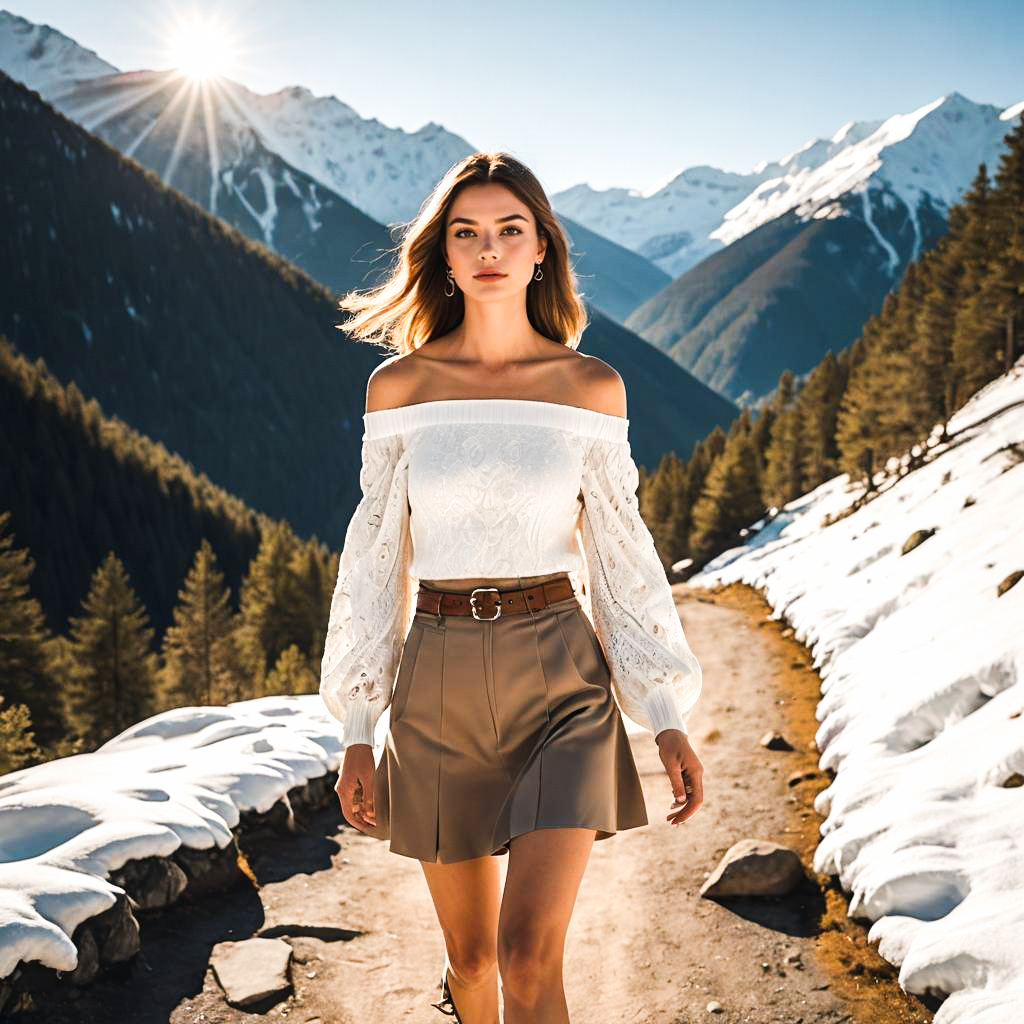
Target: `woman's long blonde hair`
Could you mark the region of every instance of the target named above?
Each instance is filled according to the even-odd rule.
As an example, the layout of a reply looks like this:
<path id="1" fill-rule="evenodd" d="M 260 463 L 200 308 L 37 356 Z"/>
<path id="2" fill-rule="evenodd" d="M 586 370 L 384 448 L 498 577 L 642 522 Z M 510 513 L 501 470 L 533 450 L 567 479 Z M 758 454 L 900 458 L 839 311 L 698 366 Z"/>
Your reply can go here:
<path id="1" fill-rule="evenodd" d="M 464 298 L 459 287 L 451 298 L 445 295 L 447 268 L 443 247 L 449 208 L 462 189 L 473 184 L 499 183 L 510 189 L 533 212 L 539 237 L 547 237 L 542 280 L 530 279 L 525 303 L 529 322 L 541 334 L 576 350 L 587 323 L 587 315 L 569 259 L 569 243 L 538 179 L 525 165 L 505 152 L 476 152 L 451 167 L 423 203 L 417 216 L 405 225 L 401 243 L 389 252 L 399 252 L 393 271 L 383 284 L 367 292 L 349 291 L 339 302 L 339 308 L 356 314 L 338 327 L 357 339 L 383 345 L 403 355 L 454 329 L 464 318 Z"/>

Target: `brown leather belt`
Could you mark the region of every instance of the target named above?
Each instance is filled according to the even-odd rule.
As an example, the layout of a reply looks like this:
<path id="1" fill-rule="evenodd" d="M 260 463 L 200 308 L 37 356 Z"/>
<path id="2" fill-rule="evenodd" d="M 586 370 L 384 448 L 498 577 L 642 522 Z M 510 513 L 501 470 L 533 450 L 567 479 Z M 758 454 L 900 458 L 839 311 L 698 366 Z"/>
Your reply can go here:
<path id="1" fill-rule="evenodd" d="M 450 592 L 430 589 L 421 585 L 417 591 L 416 608 L 436 615 L 471 615 L 479 621 L 492 621 L 504 614 L 519 614 L 539 611 L 549 604 L 575 596 L 575 592 L 571 578 L 566 576 L 520 589 L 506 590 L 490 587 L 479 587 L 468 593 Z"/>

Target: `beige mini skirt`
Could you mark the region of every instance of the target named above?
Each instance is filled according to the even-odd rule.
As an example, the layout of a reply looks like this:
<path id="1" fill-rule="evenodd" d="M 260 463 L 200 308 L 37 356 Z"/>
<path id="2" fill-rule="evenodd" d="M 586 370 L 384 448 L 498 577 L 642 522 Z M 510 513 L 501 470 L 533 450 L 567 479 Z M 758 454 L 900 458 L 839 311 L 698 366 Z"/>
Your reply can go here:
<path id="1" fill-rule="evenodd" d="M 610 669 L 593 628 L 575 595 L 533 612 L 503 615 L 492 621 L 416 610 L 397 671 L 387 739 L 375 772 L 376 838 L 389 841 L 390 852 L 430 862 L 452 862 L 507 853 L 511 838 L 541 828 L 576 827 L 596 829 L 596 840 L 648 823 L 642 787 L 623 722 L 610 686 Z M 568 575 L 561 572 L 524 578 L 514 588 Z M 481 579 L 458 581 L 460 592 L 494 583 Z"/>

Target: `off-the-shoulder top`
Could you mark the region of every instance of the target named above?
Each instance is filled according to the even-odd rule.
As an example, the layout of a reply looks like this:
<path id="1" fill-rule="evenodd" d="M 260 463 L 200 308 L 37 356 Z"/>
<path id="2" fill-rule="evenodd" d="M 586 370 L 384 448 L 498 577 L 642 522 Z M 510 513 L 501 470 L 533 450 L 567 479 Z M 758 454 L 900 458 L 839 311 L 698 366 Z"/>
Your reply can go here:
<path id="1" fill-rule="evenodd" d="M 656 735 L 667 727 L 686 731 L 686 719 L 702 691 L 702 670 L 687 641 L 667 577 L 637 503 L 638 470 L 630 451 L 627 419 L 579 407 L 531 399 L 486 398 L 438 400 L 364 413 L 360 500 L 347 529 L 331 606 L 319 688 L 328 711 L 344 725 L 343 745 L 373 742 L 376 722 L 388 706 L 414 608 L 418 579 L 530 576 L 565 570 L 583 582 L 577 593 L 609 663 L 613 692 L 622 712 Z"/>

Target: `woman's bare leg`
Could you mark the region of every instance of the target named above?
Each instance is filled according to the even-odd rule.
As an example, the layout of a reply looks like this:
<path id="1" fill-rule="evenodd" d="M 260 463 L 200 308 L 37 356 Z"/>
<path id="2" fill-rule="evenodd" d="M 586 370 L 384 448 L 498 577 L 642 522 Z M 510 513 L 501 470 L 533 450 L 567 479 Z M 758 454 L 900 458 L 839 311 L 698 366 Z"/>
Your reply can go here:
<path id="1" fill-rule="evenodd" d="M 569 1020 L 562 979 L 564 942 L 580 884 L 596 835 L 596 830 L 577 828 L 543 828 L 511 839 L 508 866 L 498 922 L 498 959 L 504 1005 L 504 1024 L 568 1024 Z"/>
<path id="2" fill-rule="evenodd" d="M 449 988 L 464 1024 L 499 1024 L 497 954 L 497 928 L 500 893 L 500 867 L 497 856 L 489 855 L 449 864 L 420 861 L 441 927 L 450 963 Z"/>

